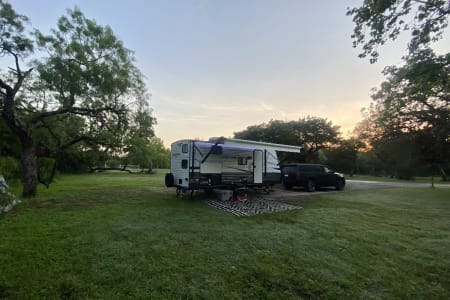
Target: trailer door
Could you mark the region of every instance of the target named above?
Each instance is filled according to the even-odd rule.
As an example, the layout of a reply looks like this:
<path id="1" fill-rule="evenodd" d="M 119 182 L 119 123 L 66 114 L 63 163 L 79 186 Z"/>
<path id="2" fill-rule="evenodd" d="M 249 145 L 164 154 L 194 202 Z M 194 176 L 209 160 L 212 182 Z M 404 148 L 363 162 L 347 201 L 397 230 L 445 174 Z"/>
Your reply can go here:
<path id="1" fill-rule="evenodd" d="M 171 155 L 171 171 L 174 176 L 174 182 L 175 186 L 183 187 L 187 188 L 189 187 L 189 183 L 191 159 L 191 154 L 192 150 L 191 141 L 187 140 L 183 140 L 172 144 Z"/>
<path id="2" fill-rule="evenodd" d="M 261 150 L 254 150 L 253 155 L 253 183 L 256 184 L 262 184 L 263 182 L 263 151 Z"/>

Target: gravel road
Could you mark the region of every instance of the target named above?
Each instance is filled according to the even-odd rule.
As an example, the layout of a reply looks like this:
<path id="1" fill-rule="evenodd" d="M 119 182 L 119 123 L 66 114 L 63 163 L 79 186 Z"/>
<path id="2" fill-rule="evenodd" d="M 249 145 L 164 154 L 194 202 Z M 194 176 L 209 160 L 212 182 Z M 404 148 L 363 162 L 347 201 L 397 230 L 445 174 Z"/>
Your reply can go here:
<path id="1" fill-rule="evenodd" d="M 405 182 L 381 182 L 373 181 L 351 180 L 347 180 L 346 189 L 351 190 L 373 189 L 386 188 L 406 187 L 409 188 L 422 188 L 431 187 L 431 183 L 427 183 Z M 436 188 L 450 188 L 450 184 L 438 184 L 434 183 Z"/>
<path id="2" fill-rule="evenodd" d="M 344 191 L 337 191 L 333 188 L 324 188 L 316 192 L 310 193 L 301 188 L 296 188 L 289 190 L 285 190 L 280 184 L 274 187 L 269 194 L 259 193 L 250 191 L 248 192 L 246 201 L 221 201 L 214 199 L 207 199 L 206 202 L 212 206 L 221 209 L 239 216 L 248 216 L 257 214 L 278 212 L 286 210 L 301 209 L 301 207 L 293 204 L 292 200 L 327 193 L 340 193 L 348 191 L 377 189 L 396 188 L 400 188 L 404 187 L 411 188 L 422 188 L 431 187 L 431 183 L 395 182 L 383 182 L 352 180 L 347 180 L 346 186 Z M 450 188 L 450 184 L 435 184 L 435 188 Z"/>

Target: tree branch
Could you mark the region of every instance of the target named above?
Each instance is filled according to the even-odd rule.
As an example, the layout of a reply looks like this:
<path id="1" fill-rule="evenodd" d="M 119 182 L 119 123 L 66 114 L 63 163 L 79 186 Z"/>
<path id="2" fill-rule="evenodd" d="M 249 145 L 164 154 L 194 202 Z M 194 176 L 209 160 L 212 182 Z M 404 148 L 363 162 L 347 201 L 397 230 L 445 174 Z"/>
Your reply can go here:
<path id="1" fill-rule="evenodd" d="M 32 72 L 33 68 L 28 69 L 26 72 L 22 74 L 23 73 L 18 73 L 18 79 L 15 85 L 14 86 L 13 91 L 14 95 L 16 94 L 22 85 L 25 78 Z"/>
<path id="2" fill-rule="evenodd" d="M 60 151 L 63 151 L 72 146 L 80 142 L 85 141 L 89 143 L 90 145 L 90 142 L 94 142 L 91 144 L 97 144 L 98 140 L 97 142 L 94 138 L 87 136 L 80 136 L 74 139 L 69 142 L 66 143 L 60 147 Z"/>
<path id="3" fill-rule="evenodd" d="M 114 107 L 104 107 L 95 109 L 76 107 L 71 107 L 58 109 L 58 110 L 43 112 L 33 117 L 30 122 L 31 124 L 35 124 L 45 118 L 49 117 L 63 114 L 70 113 L 78 115 L 95 117 L 96 116 L 103 112 L 113 112 L 118 114 L 123 113 L 127 110 Z"/>
<path id="4" fill-rule="evenodd" d="M 8 93 L 11 93 L 13 90 L 13 88 L 1 79 L 0 80 L 0 88 L 4 89 L 8 92 L 6 93 L 4 94 L 6 95 Z"/>
<path id="5" fill-rule="evenodd" d="M 68 58 L 67 61 L 70 62 L 74 62 L 80 65 L 84 65 L 84 66 L 88 64 L 94 63 L 98 61 L 103 58 L 106 58 L 110 56 L 109 54 L 103 55 L 101 50 L 98 56 L 90 60 L 88 60 L 85 62 L 83 62 L 75 58 Z"/>
<path id="6" fill-rule="evenodd" d="M 13 55 L 15 62 L 17 74 L 20 76 L 18 77 L 22 76 L 22 74 L 19 63 L 19 58 L 17 54 L 13 53 L 10 51 L 9 51 L 11 55 Z"/>

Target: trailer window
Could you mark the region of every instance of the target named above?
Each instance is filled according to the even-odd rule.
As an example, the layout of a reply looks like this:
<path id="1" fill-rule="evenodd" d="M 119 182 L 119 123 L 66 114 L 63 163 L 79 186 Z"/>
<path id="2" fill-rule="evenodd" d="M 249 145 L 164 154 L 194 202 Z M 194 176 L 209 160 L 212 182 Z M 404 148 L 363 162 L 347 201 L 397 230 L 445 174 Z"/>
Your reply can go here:
<path id="1" fill-rule="evenodd" d="M 181 162 L 181 166 L 183 169 L 187 169 L 188 167 L 188 160 L 187 159 L 183 159 Z"/>
<path id="2" fill-rule="evenodd" d="M 188 153 L 188 144 L 182 144 L 182 153 Z"/>

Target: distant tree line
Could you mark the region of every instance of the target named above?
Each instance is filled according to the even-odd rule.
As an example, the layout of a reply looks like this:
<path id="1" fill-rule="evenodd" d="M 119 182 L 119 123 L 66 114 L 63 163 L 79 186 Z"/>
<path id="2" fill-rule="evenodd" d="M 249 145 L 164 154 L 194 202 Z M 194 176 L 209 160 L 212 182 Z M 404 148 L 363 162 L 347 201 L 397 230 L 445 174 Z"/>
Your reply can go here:
<path id="1" fill-rule="evenodd" d="M 357 125 L 351 137 L 343 138 L 338 126 L 324 118 L 308 116 L 295 121 L 272 120 L 266 123 L 249 126 L 245 130 L 234 133 L 234 138 L 239 138 L 267 142 L 302 146 L 304 148 L 301 154 L 296 155 L 280 153 L 281 163 L 296 162 L 325 164 L 338 171 L 343 172 L 351 176 L 355 174 L 379 176 L 385 176 L 402 179 L 411 179 L 416 176 L 440 175 L 443 180 L 448 180 L 447 175 L 450 171 L 450 167 L 447 156 L 439 149 L 435 153 L 432 145 L 437 142 L 426 140 L 430 138 L 425 134 L 418 134 L 411 132 L 403 132 L 394 136 L 385 135 L 384 128 L 377 125 L 375 121 L 371 119 L 372 114 L 366 114 L 366 118 Z M 439 155 L 439 160 L 435 159 Z"/>

